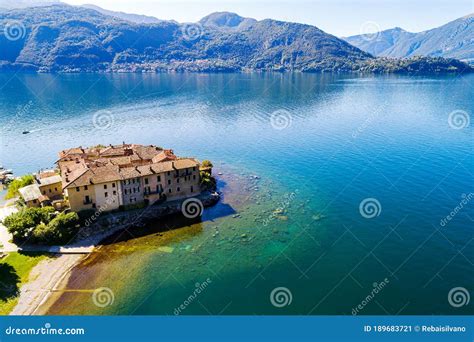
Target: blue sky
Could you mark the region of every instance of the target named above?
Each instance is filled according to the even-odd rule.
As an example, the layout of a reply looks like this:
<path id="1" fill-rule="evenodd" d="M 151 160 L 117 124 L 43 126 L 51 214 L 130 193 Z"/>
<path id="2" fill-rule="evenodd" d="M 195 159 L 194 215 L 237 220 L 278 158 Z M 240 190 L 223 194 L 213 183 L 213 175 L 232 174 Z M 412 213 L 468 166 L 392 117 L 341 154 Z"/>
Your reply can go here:
<path id="1" fill-rule="evenodd" d="M 63 0 L 63 2 L 76 5 L 91 3 L 107 9 L 132 13 L 152 15 L 161 19 L 172 19 L 182 22 L 193 22 L 212 12 L 219 11 L 228 11 L 235 12 L 241 15 L 258 19 L 269 18 L 311 24 L 317 26 L 327 32 L 339 36 L 351 35 L 399 26 L 409 31 L 418 32 L 439 26 L 455 19 L 474 12 L 474 0 L 337 0 L 297 0 L 291 1 L 249 0 L 84 0 Z"/>

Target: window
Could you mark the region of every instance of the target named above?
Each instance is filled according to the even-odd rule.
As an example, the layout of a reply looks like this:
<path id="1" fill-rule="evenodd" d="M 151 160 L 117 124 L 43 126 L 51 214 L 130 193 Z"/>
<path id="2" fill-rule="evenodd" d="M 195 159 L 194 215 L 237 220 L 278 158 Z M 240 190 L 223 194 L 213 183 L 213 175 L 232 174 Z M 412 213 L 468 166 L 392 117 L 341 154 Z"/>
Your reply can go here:
<path id="1" fill-rule="evenodd" d="M 193 167 L 193 171 L 196 171 L 196 167 Z"/>
<path id="2" fill-rule="evenodd" d="M 172 184 L 171 183 L 171 180 L 168 180 L 168 185 Z"/>
<path id="3" fill-rule="evenodd" d="M 137 192 L 136 191 L 136 188 L 133 188 L 133 193 Z"/>
<path id="4" fill-rule="evenodd" d="M 108 197 L 108 192 L 105 192 L 104 195 L 106 197 Z"/>
<path id="5" fill-rule="evenodd" d="M 90 198 L 87 194 L 84 198 L 84 204 L 88 204 L 91 203 Z"/>
<path id="6" fill-rule="evenodd" d="M 44 189 L 42 193 L 44 196 L 46 193 L 46 191 Z"/>
<path id="7" fill-rule="evenodd" d="M 104 184 L 104 189 L 107 189 L 107 184 Z"/>
<path id="8" fill-rule="evenodd" d="M 116 195 L 116 191 L 114 189 L 113 193 L 114 197 Z"/>
<path id="9" fill-rule="evenodd" d="M 179 183 L 179 178 L 177 178 L 177 183 Z"/>
<path id="10" fill-rule="evenodd" d="M 168 171 L 167 173 L 168 177 L 170 175 L 170 171 Z"/>
<path id="11" fill-rule="evenodd" d="M 191 188 L 191 192 L 195 191 L 194 190 L 192 185 Z"/>
<path id="12" fill-rule="evenodd" d="M 49 189 L 49 193 L 53 192 L 51 191 L 53 190 Z"/>
<path id="13" fill-rule="evenodd" d="M 80 190 L 80 188 L 78 187 L 76 187 L 76 191 L 79 192 Z"/>
<path id="14" fill-rule="evenodd" d="M 161 176 L 157 176 L 157 182 L 161 182 Z"/>
<path id="15" fill-rule="evenodd" d="M 112 187 L 115 188 L 116 186 L 116 184 L 114 183 L 112 183 Z"/>
<path id="16" fill-rule="evenodd" d="M 55 187 L 55 191 L 58 191 L 57 188 L 58 187 Z"/>
<path id="17" fill-rule="evenodd" d="M 196 175 L 193 175 L 193 179 L 196 179 Z"/>
<path id="18" fill-rule="evenodd" d="M 145 184 L 147 185 L 149 182 L 148 178 L 145 178 L 144 181 Z"/>
<path id="19" fill-rule="evenodd" d="M 32 201 L 35 205 L 37 202 L 37 200 L 35 199 Z"/>
<path id="20" fill-rule="evenodd" d="M 172 191 L 170 188 L 168 192 L 171 193 Z"/>
<path id="21" fill-rule="evenodd" d="M 84 190 L 88 190 L 88 186 L 84 186 Z"/>
<path id="22" fill-rule="evenodd" d="M 177 192 L 181 191 L 180 190 L 180 187 L 177 187 Z"/>

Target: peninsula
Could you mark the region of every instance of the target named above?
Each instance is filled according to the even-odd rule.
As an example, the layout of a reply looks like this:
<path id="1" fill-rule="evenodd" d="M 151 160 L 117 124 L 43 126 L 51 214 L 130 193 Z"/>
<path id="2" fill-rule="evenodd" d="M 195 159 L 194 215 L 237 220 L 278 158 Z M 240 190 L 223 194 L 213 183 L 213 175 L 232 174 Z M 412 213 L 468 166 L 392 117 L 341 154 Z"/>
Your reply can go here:
<path id="1" fill-rule="evenodd" d="M 140 214 L 143 218 L 159 218 L 166 215 L 181 212 L 186 216 L 197 217 L 201 215 L 204 206 L 214 204 L 218 198 L 215 188 L 215 181 L 212 177 L 212 164 L 208 161 L 199 162 L 196 158 L 176 156 L 172 150 L 150 145 L 128 144 L 124 143 L 120 145 L 98 146 L 86 148 L 78 147 L 60 151 L 56 169 L 39 172 L 17 180 L 24 184 L 28 179 L 30 184 L 17 189 L 20 196 L 18 203 L 26 207 L 5 218 L 4 223 L 16 242 L 51 245 L 55 244 L 64 245 L 85 237 L 89 237 L 118 226 L 117 219 L 124 225 L 137 223 L 136 215 L 129 214 L 141 209 L 148 211 L 146 215 Z M 183 203 L 194 202 L 192 215 L 188 213 Z M 114 222 L 110 222 L 110 216 L 101 214 L 114 213 Z M 99 217 L 109 219 L 106 223 L 100 222 Z"/>

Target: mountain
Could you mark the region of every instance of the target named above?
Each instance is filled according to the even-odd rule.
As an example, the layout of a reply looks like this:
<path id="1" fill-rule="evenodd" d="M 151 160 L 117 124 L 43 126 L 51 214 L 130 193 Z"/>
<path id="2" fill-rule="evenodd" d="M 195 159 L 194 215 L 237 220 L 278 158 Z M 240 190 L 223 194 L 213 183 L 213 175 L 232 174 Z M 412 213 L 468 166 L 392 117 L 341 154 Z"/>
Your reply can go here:
<path id="1" fill-rule="evenodd" d="M 44 72 L 146 72 L 169 71 L 238 71 L 251 70 L 274 71 L 337 72 L 454 72 L 471 71 L 468 66 L 455 60 L 438 59 L 422 59 L 398 60 L 378 59 L 340 39 L 324 32 L 313 26 L 267 19 L 259 21 L 224 12 L 211 14 L 197 23 L 181 24 L 170 21 L 161 21 L 154 23 L 136 23 L 105 14 L 93 9 L 66 5 L 55 5 L 30 9 L 17 9 L 0 12 L 0 27 L 6 27 L 0 38 L 0 70 L 18 70 Z"/>
<path id="2" fill-rule="evenodd" d="M 0 0 L 0 8 L 4 10 L 12 9 L 17 8 L 38 7 L 39 6 L 49 6 L 53 4 L 59 4 L 62 2 L 58 0 Z"/>
<path id="3" fill-rule="evenodd" d="M 114 17 L 128 21 L 136 23 L 144 23 L 149 24 L 162 22 L 162 20 L 151 16 L 132 14 L 121 12 L 107 10 L 95 5 L 91 4 L 80 5 L 82 7 L 94 10 L 105 15 Z"/>
<path id="4" fill-rule="evenodd" d="M 249 18 L 244 18 L 234 13 L 226 12 L 215 12 L 201 19 L 199 23 L 204 26 L 215 28 L 223 30 L 241 30 L 247 28 L 253 24 L 257 24 L 257 20 Z"/>
<path id="5" fill-rule="evenodd" d="M 392 29 L 380 32 L 375 39 L 368 39 L 369 36 L 360 35 L 344 38 L 348 42 L 353 45 L 358 47 L 362 50 L 377 56 L 383 56 L 401 58 L 401 57 L 424 56 L 454 58 L 467 61 L 474 61 L 474 13 L 448 23 L 440 27 L 418 33 L 413 33 L 407 32 L 399 28 Z"/>
<path id="6" fill-rule="evenodd" d="M 395 28 L 379 32 L 376 34 L 363 35 L 359 35 L 348 37 L 342 38 L 351 44 L 375 56 L 385 56 L 384 52 L 385 52 L 392 48 L 399 42 L 409 39 L 416 35 L 415 33 L 408 32 L 398 27 Z"/>

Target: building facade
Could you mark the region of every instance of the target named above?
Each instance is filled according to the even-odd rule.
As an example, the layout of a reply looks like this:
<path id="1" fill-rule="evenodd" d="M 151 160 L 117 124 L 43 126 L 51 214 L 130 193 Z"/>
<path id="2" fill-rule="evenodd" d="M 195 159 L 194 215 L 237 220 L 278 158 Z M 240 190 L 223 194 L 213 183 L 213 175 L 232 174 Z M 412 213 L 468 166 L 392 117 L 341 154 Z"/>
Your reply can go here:
<path id="1" fill-rule="evenodd" d="M 181 199 L 198 195 L 200 191 L 200 179 L 199 172 L 200 164 L 195 158 L 180 158 L 174 155 L 173 150 L 165 150 L 155 146 L 150 146 L 123 144 L 114 146 L 89 148 L 76 148 L 60 152 L 60 158 L 57 163 L 60 168 L 64 192 L 69 201 L 70 208 L 74 211 L 92 210 L 108 211 L 131 207 L 151 205 L 165 201 Z"/>

